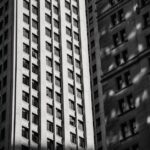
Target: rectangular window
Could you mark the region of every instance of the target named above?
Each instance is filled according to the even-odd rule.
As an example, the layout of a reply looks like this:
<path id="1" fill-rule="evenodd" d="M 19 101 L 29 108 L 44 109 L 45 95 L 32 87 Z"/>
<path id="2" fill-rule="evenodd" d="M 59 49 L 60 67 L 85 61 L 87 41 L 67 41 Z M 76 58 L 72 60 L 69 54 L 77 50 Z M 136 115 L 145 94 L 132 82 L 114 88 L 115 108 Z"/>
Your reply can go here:
<path id="1" fill-rule="evenodd" d="M 47 87 L 46 90 L 46 94 L 49 98 L 53 98 L 53 90 Z"/>
<path id="2" fill-rule="evenodd" d="M 70 133 L 70 141 L 75 144 L 76 144 L 76 139 L 77 141 L 76 137 L 76 134 L 72 133 Z"/>
<path id="3" fill-rule="evenodd" d="M 54 127 L 52 122 L 48 121 L 47 122 L 47 130 L 51 132 L 53 132 L 54 131 Z"/>
<path id="4" fill-rule="evenodd" d="M 53 106 L 49 105 L 48 103 L 47 105 L 47 113 L 51 114 L 52 116 L 53 114 Z"/>

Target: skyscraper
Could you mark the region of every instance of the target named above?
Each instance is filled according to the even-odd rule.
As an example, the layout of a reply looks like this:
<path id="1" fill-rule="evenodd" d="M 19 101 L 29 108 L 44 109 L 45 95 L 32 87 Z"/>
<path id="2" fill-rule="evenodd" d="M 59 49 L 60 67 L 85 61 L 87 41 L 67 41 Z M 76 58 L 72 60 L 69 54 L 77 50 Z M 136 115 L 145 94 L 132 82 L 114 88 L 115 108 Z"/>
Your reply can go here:
<path id="1" fill-rule="evenodd" d="M 102 73 L 101 66 L 100 47 L 99 40 L 100 37 L 98 28 L 97 13 L 97 3 L 100 1 L 94 0 L 86 0 L 87 23 L 88 29 L 87 31 L 88 35 L 89 59 L 90 61 L 91 86 L 92 94 L 92 101 L 93 115 L 94 127 L 95 149 L 98 150 L 106 150 L 106 139 L 105 135 L 106 135 L 105 131 L 104 112 L 103 101 L 102 94 L 102 90 L 101 77 Z"/>
<path id="2" fill-rule="evenodd" d="M 103 105 L 104 101 L 104 120 L 100 120 L 105 123 L 106 132 L 105 137 L 107 150 L 150 150 L 150 145 L 149 141 L 150 135 L 150 103 L 149 99 L 150 93 L 150 83 L 149 85 L 150 78 L 149 74 L 150 66 L 150 20 L 150 0 L 97 0 L 99 1 L 88 0 L 89 5 L 87 9 L 88 13 L 93 12 L 94 14 L 95 9 L 92 10 L 92 5 L 95 1 L 96 7 L 97 18 L 98 32 L 94 34 L 94 38 L 99 32 L 99 48 L 95 47 L 96 56 L 102 61 L 95 63 L 95 70 L 101 70 L 101 78 L 100 82 L 102 87 L 102 93 L 99 97 L 99 103 Z M 89 36 L 92 45 L 96 45 L 92 40 L 89 34 Z M 92 22 L 92 16 L 87 19 Z M 96 149 L 102 149 L 100 147 L 96 145 Z M 94 117 L 95 123 L 98 116 Z M 89 33 L 95 32 L 89 30 Z M 91 60 L 93 55 L 91 52 Z M 92 94 L 94 91 L 92 88 Z M 96 106 L 94 104 L 93 108 Z M 92 49 L 89 50 L 92 52 Z M 92 65 L 92 62 L 89 63 Z M 99 116 L 101 117 L 101 113 Z"/>
<path id="3" fill-rule="evenodd" d="M 89 67 L 87 39 L 86 20 L 85 2 L 81 0 L 2 0 L 0 2 L 0 93 L 1 97 L 0 102 L 0 150 L 20 150 L 37 149 L 41 150 L 45 149 L 49 150 L 54 149 L 60 150 L 65 149 L 94 149 L 93 121 L 92 117 L 91 96 L 90 84 Z"/>

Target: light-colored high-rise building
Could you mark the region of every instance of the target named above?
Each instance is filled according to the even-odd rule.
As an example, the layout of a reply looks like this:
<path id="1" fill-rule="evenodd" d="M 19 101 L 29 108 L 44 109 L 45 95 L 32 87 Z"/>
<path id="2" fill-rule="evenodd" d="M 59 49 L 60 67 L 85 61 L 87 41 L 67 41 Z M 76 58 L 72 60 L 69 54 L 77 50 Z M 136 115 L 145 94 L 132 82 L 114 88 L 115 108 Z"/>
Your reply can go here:
<path id="1" fill-rule="evenodd" d="M 94 150 L 94 142 L 93 125 L 90 84 L 88 51 L 86 21 L 85 0 L 0 0 L 0 97 L 0 150 L 31 150 L 35 149 L 41 150 L 45 149 L 49 150 L 58 149 L 56 150 L 69 149 L 87 149 Z"/>

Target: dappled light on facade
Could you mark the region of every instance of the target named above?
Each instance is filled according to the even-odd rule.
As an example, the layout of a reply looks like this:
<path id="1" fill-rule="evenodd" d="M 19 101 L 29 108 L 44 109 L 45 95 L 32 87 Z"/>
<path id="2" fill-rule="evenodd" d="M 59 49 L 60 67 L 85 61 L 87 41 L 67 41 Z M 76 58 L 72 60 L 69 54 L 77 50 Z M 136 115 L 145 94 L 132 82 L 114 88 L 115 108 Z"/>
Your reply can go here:
<path id="1" fill-rule="evenodd" d="M 132 11 L 128 11 L 125 15 L 125 19 L 130 19 L 128 18 L 132 17 Z"/>
<path id="2" fill-rule="evenodd" d="M 135 38 L 136 34 L 136 29 L 132 29 L 134 30 L 128 35 L 128 40 L 130 40 L 134 38 Z"/>
<path id="3" fill-rule="evenodd" d="M 102 13 L 103 13 L 108 10 L 111 6 L 112 5 L 108 4 L 102 9 Z"/>
<path id="4" fill-rule="evenodd" d="M 108 94 L 110 96 L 114 96 L 115 95 L 115 91 L 114 90 L 110 90 Z"/>
<path id="5" fill-rule="evenodd" d="M 144 49 L 143 45 L 142 44 L 138 44 L 138 52 L 142 52 Z"/>
<path id="6" fill-rule="evenodd" d="M 117 113 L 115 109 L 114 108 L 111 112 L 111 119 L 115 118 L 117 115 Z"/>
<path id="7" fill-rule="evenodd" d="M 139 30 L 142 28 L 142 23 L 141 22 L 136 24 L 136 29 Z"/>
<path id="8" fill-rule="evenodd" d="M 143 102 L 148 99 L 149 95 L 147 90 L 144 90 L 142 94 L 142 102 Z"/>
<path id="9" fill-rule="evenodd" d="M 115 64 L 111 64 L 108 69 L 110 71 L 114 69 L 115 68 Z"/>
<path id="10" fill-rule="evenodd" d="M 148 125 L 149 123 L 150 125 L 150 116 L 148 116 L 146 121 Z"/>
<path id="11" fill-rule="evenodd" d="M 135 84 L 141 81 L 142 77 L 146 74 L 147 70 L 147 68 L 142 68 L 140 72 L 133 78 L 133 83 L 135 83 Z"/>
<path id="12" fill-rule="evenodd" d="M 140 105 L 140 96 L 138 96 L 139 97 L 136 97 L 135 102 L 135 106 L 137 109 Z"/>

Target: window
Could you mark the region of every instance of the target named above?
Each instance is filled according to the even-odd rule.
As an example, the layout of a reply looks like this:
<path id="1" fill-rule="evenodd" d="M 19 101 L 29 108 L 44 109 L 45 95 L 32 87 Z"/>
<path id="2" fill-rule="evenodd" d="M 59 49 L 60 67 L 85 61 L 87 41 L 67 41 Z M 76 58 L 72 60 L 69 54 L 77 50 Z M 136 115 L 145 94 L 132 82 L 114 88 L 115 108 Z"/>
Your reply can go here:
<path id="1" fill-rule="evenodd" d="M 74 33 L 74 39 L 78 41 L 79 41 L 79 34 L 75 32 Z"/>
<path id="2" fill-rule="evenodd" d="M 47 139 L 47 150 L 53 150 L 54 148 L 54 144 L 53 140 L 49 139 Z"/>
<path id="3" fill-rule="evenodd" d="M 4 122 L 6 119 L 6 110 L 3 110 L 1 114 L 1 122 Z"/>
<path id="4" fill-rule="evenodd" d="M 47 105 L 47 113 L 51 114 L 52 116 L 53 114 L 53 106 L 49 105 L 48 103 Z"/>
<path id="5" fill-rule="evenodd" d="M 23 51 L 28 54 L 29 54 L 29 45 L 28 45 L 24 43 L 23 44 Z"/>
<path id="6" fill-rule="evenodd" d="M 73 85 L 68 84 L 68 91 L 72 94 L 74 94 L 74 89 Z"/>
<path id="7" fill-rule="evenodd" d="M 32 19 L 32 27 L 35 27 L 33 28 L 38 29 L 38 22 L 36 20 Z"/>
<path id="8" fill-rule="evenodd" d="M 38 36 L 34 34 L 32 34 L 32 40 L 34 43 L 38 43 Z"/>
<path id="9" fill-rule="evenodd" d="M 54 131 L 54 127 L 52 122 L 48 121 L 47 122 L 47 130 L 51 132 L 53 132 Z"/>
<path id="10" fill-rule="evenodd" d="M 73 7 L 73 13 L 78 14 L 78 8 L 74 6 Z"/>
<path id="11" fill-rule="evenodd" d="M 32 122 L 37 125 L 38 125 L 39 120 L 38 119 L 38 115 L 37 115 L 33 113 L 32 114 Z"/>
<path id="12" fill-rule="evenodd" d="M 59 21 L 55 19 L 54 20 L 54 26 L 57 28 L 59 28 Z"/>
<path id="13" fill-rule="evenodd" d="M 146 38 L 147 48 L 149 48 L 150 46 L 150 34 L 146 36 Z"/>
<path id="14" fill-rule="evenodd" d="M 50 16 L 47 14 L 45 14 L 45 21 L 49 23 L 51 23 L 51 16 Z"/>
<path id="15" fill-rule="evenodd" d="M 56 101 L 60 103 L 61 103 L 61 94 L 60 94 L 56 92 Z"/>
<path id="16" fill-rule="evenodd" d="M 102 136 L 100 131 L 98 134 L 97 132 L 97 142 L 100 142 L 102 140 Z"/>
<path id="17" fill-rule="evenodd" d="M 84 129 L 84 125 L 82 121 L 78 120 L 78 128 L 83 131 Z"/>
<path id="18" fill-rule="evenodd" d="M 62 127 L 61 127 L 57 125 L 56 127 L 56 131 L 57 135 L 61 136 L 62 138 Z"/>
<path id="19" fill-rule="evenodd" d="M 29 2 L 28 2 L 25 0 L 23 2 L 23 7 L 29 10 Z"/>
<path id="20" fill-rule="evenodd" d="M 100 118 L 97 118 L 96 121 L 96 127 L 99 127 L 101 123 L 100 120 Z"/>
<path id="21" fill-rule="evenodd" d="M 125 28 L 124 30 L 123 28 L 120 32 L 121 41 L 124 42 L 127 40 L 127 36 Z"/>
<path id="22" fill-rule="evenodd" d="M 52 60 L 48 57 L 46 57 L 46 62 L 47 66 L 52 67 Z"/>
<path id="23" fill-rule="evenodd" d="M 147 6 L 147 5 L 150 1 L 148 0 L 141 0 L 142 5 L 143 7 Z"/>
<path id="24" fill-rule="evenodd" d="M 45 34 L 49 37 L 51 37 L 51 30 L 47 28 L 45 28 Z"/>
<path id="25" fill-rule="evenodd" d="M 125 85 L 128 86 L 131 84 L 131 76 L 129 71 L 128 71 L 124 73 Z"/>
<path id="26" fill-rule="evenodd" d="M 29 39 L 29 31 L 28 30 L 24 28 L 23 31 L 23 36 Z"/>
<path id="27" fill-rule="evenodd" d="M 54 13 L 58 15 L 59 14 L 59 10 L 58 7 L 54 6 L 53 5 Z"/>
<path id="28" fill-rule="evenodd" d="M 39 103 L 38 102 L 38 98 L 33 96 L 32 97 L 32 105 L 36 107 L 38 107 Z"/>
<path id="29" fill-rule="evenodd" d="M 72 79 L 73 79 L 73 75 L 74 77 L 73 72 L 73 71 L 69 69 L 68 70 L 68 77 Z"/>
<path id="30" fill-rule="evenodd" d="M 52 74 L 48 72 L 46 72 L 46 80 L 50 82 L 52 82 Z"/>
<path id="31" fill-rule="evenodd" d="M 70 10 L 70 3 L 67 1 L 65 1 L 65 7 Z"/>
<path id="32" fill-rule="evenodd" d="M 60 71 L 61 67 L 60 69 L 60 64 L 57 62 L 55 62 L 55 69 L 58 71 Z"/>
<path id="33" fill-rule="evenodd" d="M 74 47 L 75 49 L 75 53 L 79 55 L 80 53 L 80 48 L 79 47 L 75 45 Z"/>
<path id="34" fill-rule="evenodd" d="M 94 97 L 95 99 L 98 98 L 99 94 L 97 89 L 94 93 Z"/>
<path id="35" fill-rule="evenodd" d="M 80 61 L 79 60 L 75 60 L 75 65 L 79 70 L 80 68 Z"/>
<path id="36" fill-rule="evenodd" d="M 51 3 L 46 0 L 45 1 L 45 8 L 49 9 L 50 11 L 51 7 Z"/>
<path id="37" fill-rule="evenodd" d="M 30 23 L 30 21 L 29 16 L 28 16 L 25 14 L 23 14 L 23 21 L 28 24 Z"/>
<path id="38" fill-rule="evenodd" d="M 34 90 L 38 90 L 38 82 L 34 80 L 32 80 L 32 87 Z"/>
<path id="39" fill-rule="evenodd" d="M 58 42 L 60 42 L 60 38 L 59 34 L 55 33 L 54 34 L 54 40 Z"/>
<path id="40" fill-rule="evenodd" d="M 82 106 L 78 104 L 78 113 L 82 115 L 83 113 L 83 106 Z"/>
<path id="41" fill-rule="evenodd" d="M 56 47 L 54 47 L 55 51 L 55 55 L 59 57 L 60 57 L 60 49 Z"/>
<path id="42" fill-rule="evenodd" d="M 45 44 L 46 46 L 46 50 L 50 52 L 52 51 L 52 45 L 50 43 L 46 42 Z"/>
<path id="43" fill-rule="evenodd" d="M 25 75 L 23 75 L 23 82 L 25 85 L 29 85 L 29 77 Z"/>
<path id="44" fill-rule="evenodd" d="M 72 30 L 70 28 L 66 27 L 66 34 L 70 36 L 72 36 Z"/>
<path id="45" fill-rule="evenodd" d="M 73 25 L 78 28 L 79 27 L 79 23 L 78 20 L 74 19 L 73 20 Z"/>
<path id="46" fill-rule="evenodd" d="M 76 121 L 75 117 L 71 116 L 69 116 L 70 124 L 71 125 L 75 127 L 76 125 Z"/>
<path id="47" fill-rule="evenodd" d="M 117 33 L 113 35 L 113 40 L 115 48 L 116 47 L 120 44 L 119 35 L 118 33 Z"/>
<path id="48" fill-rule="evenodd" d="M 56 150 L 63 150 L 63 145 L 62 144 L 56 143 Z"/>
<path id="49" fill-rule="evenodd" d="M 74 133 L 70 133 L 70 141 L 75 144 L 76 144 L 76 135 Z"/>
<path id="50" fill-rule="evenodd" d="M 69 105 L 70 109 L 75 110 L 75 102 L 71 100 L 69 100 Z"/>
<path id="51" fill-rule="evenodd" d="M 32 72 L 36 74 L 38 74 L 38 66 L 34 64 L 32 64 Z"/>
<path id="52" fill-rule="evenodd" d="M 67 41 L 67 48 L 71 50 L 72 50 L 72 43 L 69 41 Z"/>
<path id="53" fill-rule="evenodd" d="M 95 113 L 98 113 L 99 111 L 99 104 L 96 104 L 95 107 Z"/>
<path id="54" fill-rule="evenodd" d="M 22 118 L 26 120 L 29 120 L 29 111 L 23 108 L 22 109 Z"/>
<path id="55" fill-rule="evenodd" d="M 73 60 L 72 56 L 68 55 L 67 56 L 67 62 L 71 64 L 73 64 Z"/>
<path id="56" fill-rule="evenodd" d="M 85 139 L 80 137 L 79 138 L 79 143 L 80 147 L 84 148 L 85 146 Z"/>
<path id="57" fill-rule="evenodd" d="M 67 14 L 66 15 L 66 22 L 67 20 L 70 24 L 71 20 L 71 16 Z"/>
<path id="58" fill-rule="evenodd" d="M 32 5 L 32 10 L 33 14 L 38 15 L 38 8 Z"/>
<path id="59" fill-rule="evenodd" d="M 27 92 L 23 91 L 22 94 L 22 100 L 26 102 L 29 102 L 29 94 Z"/>
<path id="60" fill-rule="evenodd" d="M 53 93 L 52 89 L 51 89 L 47 87 L 46 90 L 46 94 L 49 98 L 53 98 Z"/>
<path id="61" fill-rule="evenodd" d="M 29 147 L 22 145 L 21 150 L 29 150 Z"/>
<path id="62" fill-rule="evenodd" d="M 27 139 L 29 139 L 29 129 L 25 127 L 22 127 L 22 136 Z"/>
<path id="63" fill-rule="evenodd" d="M 32 132 L 32 141 L 36 143 L 38 143 L 39 137 L 38 138 L 38 133 L 37 133 L 33 131 Z"/>
<path id="64" fill-rule="evenodd" d="M 77 74 L 76 75 L 76 81 L 79 83 L 81 83 L 81 76 Z"/>
<path id="65" fill-rule="evenodd" d="M 38 51 L 34 49 L 32 49 L 32 57 L 37 59 L 38 57 Z"/>
<path id="66" fill-rule="evenodd" d="M 56 85 L 60 87 L 61 85 L 61 79 L 57 77 L 55 77 L 55 85 Z"/>
<path id="67" fill-rule="evenodd" d="M 77 97 L 81 99 L 82 97 L 82 91 L 79 89 L 77 89 Z"/>
<path id="68" fill-rule="evenodd" d="M 58 119 L 62 119 L 62 111 L 58 109 L 56 109 L 56 116 Z"/>
<path id="69" fill-rule="evenodd" d="M 29 69 L 29 61 L 25 59 L 23 59 L 23 67 L 27 69 Z"/>

